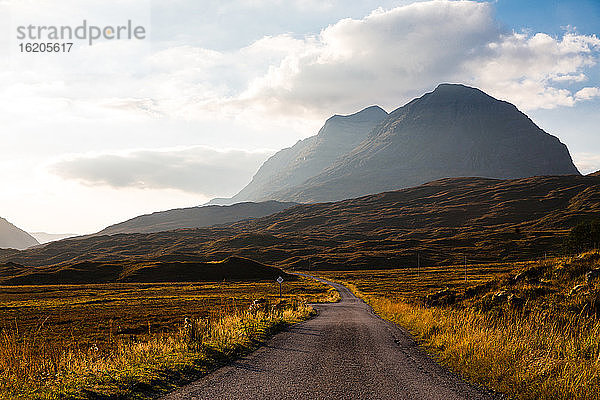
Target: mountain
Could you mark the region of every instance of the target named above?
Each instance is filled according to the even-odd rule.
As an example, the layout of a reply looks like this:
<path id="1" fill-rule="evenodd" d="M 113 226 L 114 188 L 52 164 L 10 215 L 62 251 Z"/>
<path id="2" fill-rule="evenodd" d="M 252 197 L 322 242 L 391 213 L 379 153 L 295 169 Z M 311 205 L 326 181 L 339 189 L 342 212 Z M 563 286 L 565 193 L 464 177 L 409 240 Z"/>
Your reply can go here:
<path id="1" fill-rule="evenodd" d="M 509 179 L 546 175 L 558 175 L 579 174 L 565 145 L 541 129 L 513 105 L 496 99 L 475 88 L 454 84 L 441 84 L 434 91 L 412 101 L 386 116 L 380 112 L 371 125 L 365 124 L 363 132 L 354 131 L 346 146 L 327 160 L 321 158 L 317 168 L 304 168 L 305 174 L 293 174 L 295 163 L 285 162 L 272 167 L 274 160 L 299 158 L 287 156 L 294 148 L 277 153 L 261 167 L 252 182 L 232 199 L 240 201 L 245 199 L 262 200 L 267 199 L 302 202 L 334 201 L 413 186 L 434 180 L 449 177 L 483 177 Z M 320 134 L 307 140 L 318 150 L 317 139 Z M 344 130 L 339 129 L 339 137 L 351 136 Z M 285 181 L 280 178 L 291 174 L 296 178 Z M 356 143 L 361 136 L 365 139 Z"/>
<path id="2" fill-rule="evenodd" d="M 33 237 L 26 232 L 13 225 L 4 218 L 0 218 L 0 248 L 25 249 L 32 246 L 39 245 L 39 242 Z"/>
<path id="3" fill-rule="evenodd" d="M 41 244 L 49 243 L 49 242 L 61 240 L 67 238 L 78 236 L 77 234 L 55 234 L 43 232 L 30 232 L 28 233 L 32 236 Z"/>
<path id="4" fill-rule="evenodd" d="M 169 261 L 218 261 L 234 255 L 286 269 L 360 269 L 413 267 L 419 253 L 421 265 L 452 264 L 462 261 L 464 255 L 472 262 L 510 262 L 527 260 L 560 251 L 563 238 L 579 222 L 596 218 L 600 211 L 600 177 L 570 175 L 537 177 L 509 180 L 482 178 L 456 178 L 439 180 L 415 187 L 337 202 L 299 205 L 266 217 L 242 221 L 225 226 L 151 233 L 92 237 L 83 239 L 68 239 L 19 252 L 0 252 L 0 263 L 12 262 L 33 270 L 70 268 L 82 262 L 136 264 Z"/>
<path id="5" fill-rule="evenodd" d="M 256 201 L 272 199 L 272 193 L 282 190 L 295 187 L 321 172 L 339 157 L 349 152 L 364 140 L 372 129 L 389 115 L 384 110 L 377 106 L 372 106 L 354 114 L 345 116 L 335 115 L 328 119 L 316 135 L 297 142 L 294 146 L 281 150 L 267 160 L 254 176 L 250 183 L 231 199 L 213 199 L 212 204 L 231 204 L 242 201 Z"/>
<path id="6" fill-rule="evenodd" d="M 198 228 L 226 224 L 252 218 L 262 217 L 276 213 L 296 205 L 296 203 L 271 201 L 257 203 L 247 202 L 226 206 L 213 205 L 169 210 L 140 216 L 131 219 L 108 227 L 94 235 L 111 235 L 125 233 L 148 233 L 187 228 Z"/>

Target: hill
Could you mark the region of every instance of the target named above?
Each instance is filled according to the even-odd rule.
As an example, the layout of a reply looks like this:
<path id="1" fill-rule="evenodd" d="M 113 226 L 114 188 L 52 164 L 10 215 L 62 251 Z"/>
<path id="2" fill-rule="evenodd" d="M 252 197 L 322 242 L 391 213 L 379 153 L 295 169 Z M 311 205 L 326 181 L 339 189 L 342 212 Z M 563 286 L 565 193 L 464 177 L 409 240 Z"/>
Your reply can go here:
<path id="1" fill-rule="evenodd" d="M 36 239 L 26 232 L 20 229 L 3 218 L 0 218 L 0 248 L 24 249 L 40 244 Z"/>
<path id="2" fill-rule="evenodd" d="M 213 205 L 169 210 L 140 216 L 131 219 L 108 227 L 94 235 L 112 235 L 122 233 L 148 233 L 187 228 L 197 228 L 227 224 L 247 219 L 262 217 L 276 213 L 296 205 L 296 203 L 271 201 L 257 203 L 247 202 L 226 206 Z"/>
<path id="3" fill-rule="evenodd" d="M 338 137 L 351 139 L 335 153 L 324 152 L 314 168 L 305 168 L 297 174 L 299 160 L 312 163 L 311 157 L 303 158 L 303 142 L 310 142 L 315 152 L 320 148 L 319 137 L 336 122 L 335 116 L 327 122 L 318 135 L 276 154 L 263 165 L 251 183 L 232 199 L 236 201 L 273 199 L 282 201 L 311 202 L 334 201 L 413 186 L 445 177 L 484 177 L 508 179 L 547 175 L 579 174 L 564 144 L 538 127 L 512 104 L 498 100 L 475 88 L 453 84 L 441 84 L 434 90 L 386 115 L 379 111 L 369 124 L 362 125 L 363 132 L 338 129 Z M 345 118 L 351 119 L 363 112 Z M 291 176 L 295 179 L 280 179 Z M 268 187 L 260 182 L 269 182 Z"/>
<path id="4" fill-rule="evenodd" d="M 127 282 L 146 283 L 169 282 L 222 281 L 243 280 L 276 280 L 278 276 L 284 277 L 287 281 L 295 279 L 295 276 L 287 274 L 279 269 L 244 258 L 236 257 L 229 257 L 222 261 L 208 262 L 199 261 L 193 257 L 184 257 L 174 260 L 167 257 L 145 261 L 119 261 L 111 263 L 95 262 L 81 262 L 66 266 L 52 267 L 28 268 L 14 263 L 0 264 L 0 285 L 45 285 L 106 283 Z"/>
<path id="5" fill-rule="evenodd" d="M 571 175 L 538 177 L 510 180 L 479 178 L 457 178 L 440 180 L 416 187 L 332 203 L 299 205 L 270 216 L 239 222 L 226 226 L 142 234 L 102 236 L 80 239 L 69 239 L 20 252 L 0 252 L 0 262 L 13 262 L 21 265 L 62 267 L 88 261 L 106 263 L 129 260 L 147 262 L 168 257 L 172 260 L 183 260 L 188 256 L 204 261 L 219 260 L 235 255 L 284 268 L 339 269 L 386 268 L 416 265 L 418 253 L 422 265 L 458 263 L 466 255 L 471 263 L 525 260 L 550 254 L 560 247 L 564 235 L 580 221 L 595 218 L 600 211 L 600 177 Z"/>

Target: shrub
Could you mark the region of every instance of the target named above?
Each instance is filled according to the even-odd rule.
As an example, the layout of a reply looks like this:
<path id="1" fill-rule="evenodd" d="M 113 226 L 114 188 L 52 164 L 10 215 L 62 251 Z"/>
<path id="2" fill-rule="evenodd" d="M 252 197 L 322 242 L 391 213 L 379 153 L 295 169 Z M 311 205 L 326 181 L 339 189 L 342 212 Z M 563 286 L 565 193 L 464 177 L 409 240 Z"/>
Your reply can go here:
<path id="1" fill-rule="evenodd" d="M 582 222 L 572 228 L 568 235 L 565 239 L 563 245 L 564 250 L 568 253 L 579 252 L 596 248 L 600 242 L 600 219 L 596 219 L 594 220 Z"/>

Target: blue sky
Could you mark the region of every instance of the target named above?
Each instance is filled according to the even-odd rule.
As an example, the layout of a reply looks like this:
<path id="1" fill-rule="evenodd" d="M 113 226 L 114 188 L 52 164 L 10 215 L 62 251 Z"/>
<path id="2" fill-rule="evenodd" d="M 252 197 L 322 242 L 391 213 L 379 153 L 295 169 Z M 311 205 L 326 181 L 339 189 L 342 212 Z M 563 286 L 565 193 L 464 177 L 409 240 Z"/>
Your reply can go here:
<path id="1" fill-rule="evenodd" d="M 580 34 L 597 34 L 600 26 L 600 1 L 594 0 L 496 0 L 494 5 L 498 19 L 509 28 L 516 30 L 529 29 L 540 32 L 544 32 L 555 35 L 562 34 L 565 27 L 570 26 L 575 27 Z"/>
<path id="2" fill-rule="evenodd" d="M 570 30 L 586 35 L 600 35 L 600 0 L 498 0 L 493 2 L 498 21 L 509 29 L 520 31 L 544 32 L 554 36 L 559 36 Z M 571 150 L 581 153 L 585 153 L 587 149 L 591 150 L 590 157 L 600 149 L 600 132 L 595 134 L 600 123 L 600 101 L 596 100 L 572 107 L 551 110 L 543 109 L 533 110 L 528 113 L 535 121 L 549 132 L 560 135 L 568 143 Z M 587 75 L 590 80 L 585 85 L 600 86 L 600 70 L 597 66 L 588 70 Z M 581 130 L 587 134 L 581 135 Z"/>
<path id="3" fill-rule="evenodd" d="M 514 103 L 546 131 L 559 137 L 568 147 L 582 173 L 600 169 L 600 76 L 599 1 L 498 1 L 324 0 L 124 0 L 108 3 L 98 0 L 0 0 L 0 118 L 3 122 L 0 162 L 2 185 L 13 194 L 0 198 L 0 215 L 29 231 L 88 233 L 142 213 L 201 204 L 213 197 L 231 196 L 243 187 L 266 158 L 280 149 L 316 133 L 327 117 L 336 114 L 349 114 L 376 103 L 390 111 L 444 82 L 459 82 L 478 87 L 495 97 Z M 148 39 L 135 41 L 100 41 L 92 46 L 77 42 L 70 54 L 35 55 L 19 53 L 15 27 L 28 24 L 77 26 L 84 19 L 96 25 L 124 24 L 129 19 L 147 28 Z"/>

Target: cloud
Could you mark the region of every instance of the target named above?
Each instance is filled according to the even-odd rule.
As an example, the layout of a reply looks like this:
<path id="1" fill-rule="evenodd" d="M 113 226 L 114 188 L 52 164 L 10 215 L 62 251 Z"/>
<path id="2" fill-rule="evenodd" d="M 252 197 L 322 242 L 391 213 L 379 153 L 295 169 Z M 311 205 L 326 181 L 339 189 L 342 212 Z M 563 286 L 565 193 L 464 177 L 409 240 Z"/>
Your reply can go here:
<path id="1" fill-rule="evenodd" d="M 558 106 L 572 106 L 583 99 L 574 95 L 572 90 L 565 86 L 565 83 L 582 82 L 588 79 L 584 71 L 596 64 L 600 48 L 600 41 L 597 37 L 567 33 L 561 38 L 555 38 L 543 33 L 531 35 L 522 33 L 513 33 L 506 35 L 500 35 L 498 39 L 488 44 L 488 51 L 480 55 L 470 62 L 471 80 L 501 97 L 514 102 L 525 110 L 544 108 L 554 108 Z"/>
<path id="2" fill-rule="evenodd" d="M 305 38 L 303 51 L 298 51 L 298 46 L 275 67 L 270 68 L 267 73 L 251 82 L 248 89 L 238 97 L 247 101 L 278 108 L 280 112 L 286 110 L 301 110 L 305 108 L 325 108 L 343 111 L 374 103 L 396 106 L 409 98 L 442 81 L 458 80 L 463 58 L 469 53 L 478 54 L 485 50 L 487 44 L 498 36 L 490 5 L 482 3 L 434 1 L 436 2 L 418 3 L 386 11 L 379 9 L 362 19 L 344 19 L 324 29 L 318 36 Z"/>
<path id="3" fill-rule="evenodd" d="M 363 19 L 344 19 L 322 30 L 319 35 L 305 37 L 302 44 L 296 43 L 278 65 L 270 67 L 267 73 L 251 81 L 246 90 L 229 103 L 261 110 L 268 110 L 276 114 L 302 112 L 307 109 L 323 109 L 349 111 L 374 102 L 393 108 L 441 82 L 460 82 L 475 85 L 526 110 L 570 106 L 588 98 L 575 95 L 567 85 L 586 81 L 589 68 L 595 67 L 600 49 L 600 38 L 568 32 L 561 37 L 552 37 L 543 33 L 530 34 L 504 31 L 495 20 L 492 4 L 469 1 L 450 1 L 439 0 L 412 4 L 388 10 L 378 9 Z M 275 47 L 277 38 L 269 38 Z M 267 48 L 269 43 L 265 41 L 261 48 Z"/>
<path id="4" fill-rule="evenodd" d="M 574 97 L 578 100 L 590 100 L 597 97 L 600 97 L 600 88 L 596 87 L 585 87 L 577 92 Z"/>
<path id="5" fill-rule="evenodd" d="M 595 68 L 600 50 L 600 39 L 570 31 L 558 38 L 541 33 L 507 32 L 495 20 L 493 2 L 435 0 L 415 3 L 388 9 L 379 8 L 364 17 L 343 18 L 316 32 L 278 33 L 256 37 L 249 36 L 233 47 L 210 48 L 210 39 L 199 43 L 176 33 L 193 31 L 198 24 L 185 16 L 181 17 L 182 26 L 169 24 L 173 11 L 160 6 L 152 18 L 152 41 L 100 43 L 91 47 L 83 46 L 68 57 L 36 59 L 13 53 L 14 69 L 0 75 L 0 107 L 13 113 L 8 122 L 24 120 L 24 105 L 33 102 L 39 119 L 66 121 L 91 116 L 97 120 L 131 119 L 162 118 L 189 121 L 239 121 L 251 128 L 307 123 L 313 125 L 334 113 L 349 113 L 374 103 L 391 110 L 443 82 L 458 82 L 474 85 L 497 97 L 513 102 L 523 111 L 568 106 L 594 99 L 586 91 L 579 93 Z M 219 16 L 219 23 L 234 24 L 225 18 L 240 7 L 251 10 L 260 21 L 274 5 L 281 14 L 313 9 L 312 2 L 250 1 L 241 2 L 210 2 L 209 12 Z M 325 7 L 331 15 L 344 14 L 345 4 L 333 1 Z M 177 7 L 191 7 L 190 16 L 200 6 L 181 0 Z M 136 14 L 144 20 L 147 9 L 139 5 Z M 219 38 L 218 32 L 212 32 L 204 39 Z M 314 17 L 314 13 L 302 14 L 302 20 Z M 373 3 L 363 3 L 363 9 Z"/>
<path id="6" fill-rule="evenodd" d="M 582 174 L 588 174 L 593 172 L 600 171 L 600 154 L 589 153 L 585 152 L 578 152 L 572 154 L 573 160 Z"/>
<path id="7" fill-rule="evenodd" d="M 78 156 L 56 162 L 50 166 L 51 172 L 65 179 L 74 179 L 91 186 L 105 185 L 118 188 L 159 189 L 175 189 L 190 193 L 195 193 L 208 197 L 219 195 L 233 195 L 249 182 L 254 173 L 273 151 L 256 151 L 252 152 L 232 149 L 222 150 L 200 146 L 183 149 L 155 150 L 138 150 L 125 153 Z"/>

